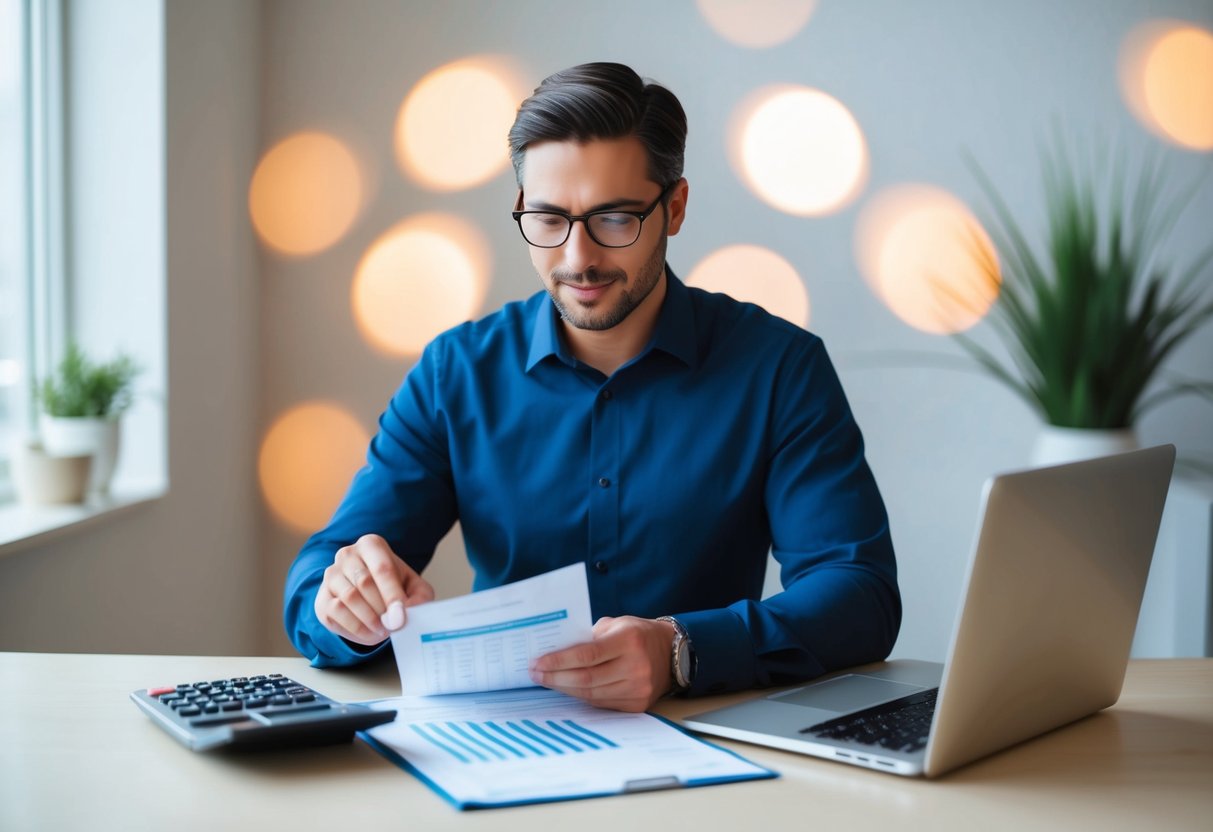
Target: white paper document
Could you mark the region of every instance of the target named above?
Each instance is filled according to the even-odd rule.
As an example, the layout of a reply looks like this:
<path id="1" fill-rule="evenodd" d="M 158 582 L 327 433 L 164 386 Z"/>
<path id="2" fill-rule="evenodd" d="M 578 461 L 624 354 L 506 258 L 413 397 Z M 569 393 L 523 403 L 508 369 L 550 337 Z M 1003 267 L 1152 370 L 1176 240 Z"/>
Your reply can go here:
<path id="1" fill-rule="evenodd" d="M 398 710 L 396 721 L 368 730 L 368 741 L 382 753 L 415 774 L 457 808 L 482 808 L 776 777 L 773 772 L 690 735 L 655 716 L 597 709 L 567 695 L 541 688 L 486 693 L 389 699 L 371 703 L 374 708 Z"/>
<path id="2" fill-rule="evenodd" d="M 528 665 L 542 655 L 591 640 L 592 623 L 585 565 L 579 563 L 507 585 L 448 600 L 436 601 L 409 608 L 405 627 L 390 636 L 405 695 L 446 694 L 533 687 Z"/>
<path id="3" fill-rule="evenodd" d="M 491 807 L 773 777 L 777 774 L 688 734 L 658 717 L 599 709 L 561 693 L 534 686 L 528 668 L 534 658 L 593 638 L 585 564 L 578 564 L 506 586 L 409 608 L 406 626 L 392 635 L 404 696 L 369 703 L 373 708 L 397 710 L 396 720 L 361 734 L 382 754 L 413 773 L 458 808 Z"/>

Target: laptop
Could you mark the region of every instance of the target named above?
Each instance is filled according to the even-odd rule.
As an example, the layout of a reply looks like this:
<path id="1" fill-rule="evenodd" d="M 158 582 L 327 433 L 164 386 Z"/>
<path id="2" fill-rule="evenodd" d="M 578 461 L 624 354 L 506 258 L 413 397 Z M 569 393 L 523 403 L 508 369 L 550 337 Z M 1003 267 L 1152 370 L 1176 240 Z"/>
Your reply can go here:
<path id="1" fill-rule="evenodd" d="M 998 475 L 984 483 L 982 510 L 956 623 L 944 664 L 897 659 L 837 673 L 810 684 L 682 719 L 683 725 L 702 733 L 764 745 L 902 775 L 933 777 L 1111 706 L 1119 698 L 1174 462 L 1175 446 L 1165 445 L 1108 457 Z"/>

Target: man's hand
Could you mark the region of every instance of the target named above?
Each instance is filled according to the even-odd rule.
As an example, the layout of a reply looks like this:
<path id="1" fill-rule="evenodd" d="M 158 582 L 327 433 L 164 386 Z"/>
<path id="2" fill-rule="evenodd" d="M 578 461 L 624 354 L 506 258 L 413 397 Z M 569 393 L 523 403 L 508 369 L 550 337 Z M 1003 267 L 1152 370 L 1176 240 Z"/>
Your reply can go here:
<path id="1" fill-rule="evenodd" d="M 537 684 L 569 694 L 599 707 L 632 712 L 644 712 L 671 689 L 671 652 L 675 631 L 669 622 L 626 616 L 617 618 L 602 617 L 594 626 L 591 641 L 540 657 L 531 667 L 531 677 Z"/>
<path id="2" fill-rule="evenodd" d="M 337 551 L 334 563 L 325 570 L 324 578 L 316 597 L 314 608 L 320 622 L 331 631 L 357 644 L 372 646 L 385 640 L 390 632 L 405 626 L 405 608 L 435 599 L 433 587 L 395 554 L 381 536 L 370 534 Z"/>

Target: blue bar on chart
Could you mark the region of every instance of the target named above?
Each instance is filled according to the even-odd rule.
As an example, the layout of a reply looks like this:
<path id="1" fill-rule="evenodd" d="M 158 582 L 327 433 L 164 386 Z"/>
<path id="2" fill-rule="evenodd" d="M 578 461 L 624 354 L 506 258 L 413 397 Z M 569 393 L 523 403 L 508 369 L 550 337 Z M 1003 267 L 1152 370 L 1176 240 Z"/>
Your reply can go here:
<path id="1" fill-rule="evenodd" d="M 620 748 L 616 742 L 572 720 L 546 720 L 541 723 L 529 718 L 517 721 L 459 722 L 454 721 L 410 723 L 411 730 L 431 745 L 464 764 L 489 763 L 509 760 L 582 754 Z"/>

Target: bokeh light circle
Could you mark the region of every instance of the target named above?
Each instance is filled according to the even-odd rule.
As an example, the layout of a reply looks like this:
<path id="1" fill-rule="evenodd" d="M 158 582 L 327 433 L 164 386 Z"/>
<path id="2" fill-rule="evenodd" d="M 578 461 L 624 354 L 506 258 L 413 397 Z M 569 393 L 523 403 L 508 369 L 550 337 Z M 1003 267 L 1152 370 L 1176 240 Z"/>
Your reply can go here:
<path id="1" fill-rule="evenodd" d="M 868 167 L 867 143 L 857 121 L 842 103 L 825 93 L 811 88 L 782 86 L 758 91 L 733 114 L 733 158 L 743 181 L 756 195 L 777 209 L 797 216 L 818 216 L 836 212 L 852 201 L 866 183 Z"/>
<path id="2" fill-rule="evenodd" d="M 261 444 L 258 462 L 258 474 L 263 495 L 274 515 L 293 530 L 306 533 L 316 531 L 328 521 L 347 489 L 354 474 L 362 466 L 369 440 L 368 434 L 354 416 L 341 406 L 325 402 L 309 402 L 294 407 L 279 416 L 267 432 Z"/>
<path id="3" fill-rule="evenodd" d="M 506 138 L 521 99 L 507 65 L 484 58 L 463 60 L 442 66 L 423 77 L 409 92 L 400 109 L 395 126 L 395 147 L 398 162 L 405 173 L 421 185 L 437 191 L 461 190 L 483 184 L 505 168 L 509 162 Z"/>
<path id="4" fill-rule="evenodd" d="M 248 201 L 250 214 L 255 231 L 265 244 L 283 253 L 294 255 L 314 254 L 331 246 L 348 231 L 360 210 L 363 194 L 362 177 L 352 152 L 341 142 L 328 134 L 317 132 L 304 132 L 287 137 L 268 150 L 256 167 L 250 183 Z"/>
<path id="5" fill-rule="evenodd" d="M 456 216 L 436 213 L 418 215 L 401 222 L 380 236 L 369 248 L 358 265 L 352 287 L 352 308 L 360 331 L 374 348 L 389 355 L 418 355 L 434 336 L 477 315 L 486 294 L 489 274 L 488 244 L 475 226 Z"/>
<path id="6" fill-rule="evenodd" d="M 799 274 L 787 260 L 769 249 L 755 245 L 739 244 L 720 249 L 710 254 L 694 267 L 686 281 L 687 285 L 713 292 L 721 292 L 741 301 L 755 303 L 769 312 L 804 328 L 808 328 L 810 316 L 809 294 Z"/>
<path id="7" fill-rule="evenodd" d="M 1164 139 L 1189 149 L 1201 151 L 1213 150 L 1213 32 L 1178 21 L 1154 21 L 1138 27 L 1125 39 L 1120 56 L 1120 78 L 1122 92 L 1131 111 L 1147 128 Z"/>
<path id="8" fill-rule="evenodd" d="M 768 48 L 788 41 L 806 25 L 816 6 L 816 0 L 724 0 L 697 0 L 698 9 L 713 30 L 727 41 L 748 48 Z"/>
<path id="9" fill-rule="evenodd" d="M 1000 282 L 997 255 L 987 234 L 962 201 L 946 191 L 928 185 L 901 185 L 884 190 L 865 205 L 858 220 L 855 243 L 860 271 L 874 294 L 902 321 L 927 333 L 946 334 L 967 330 L 983 318 L 998 297 Z"/>

